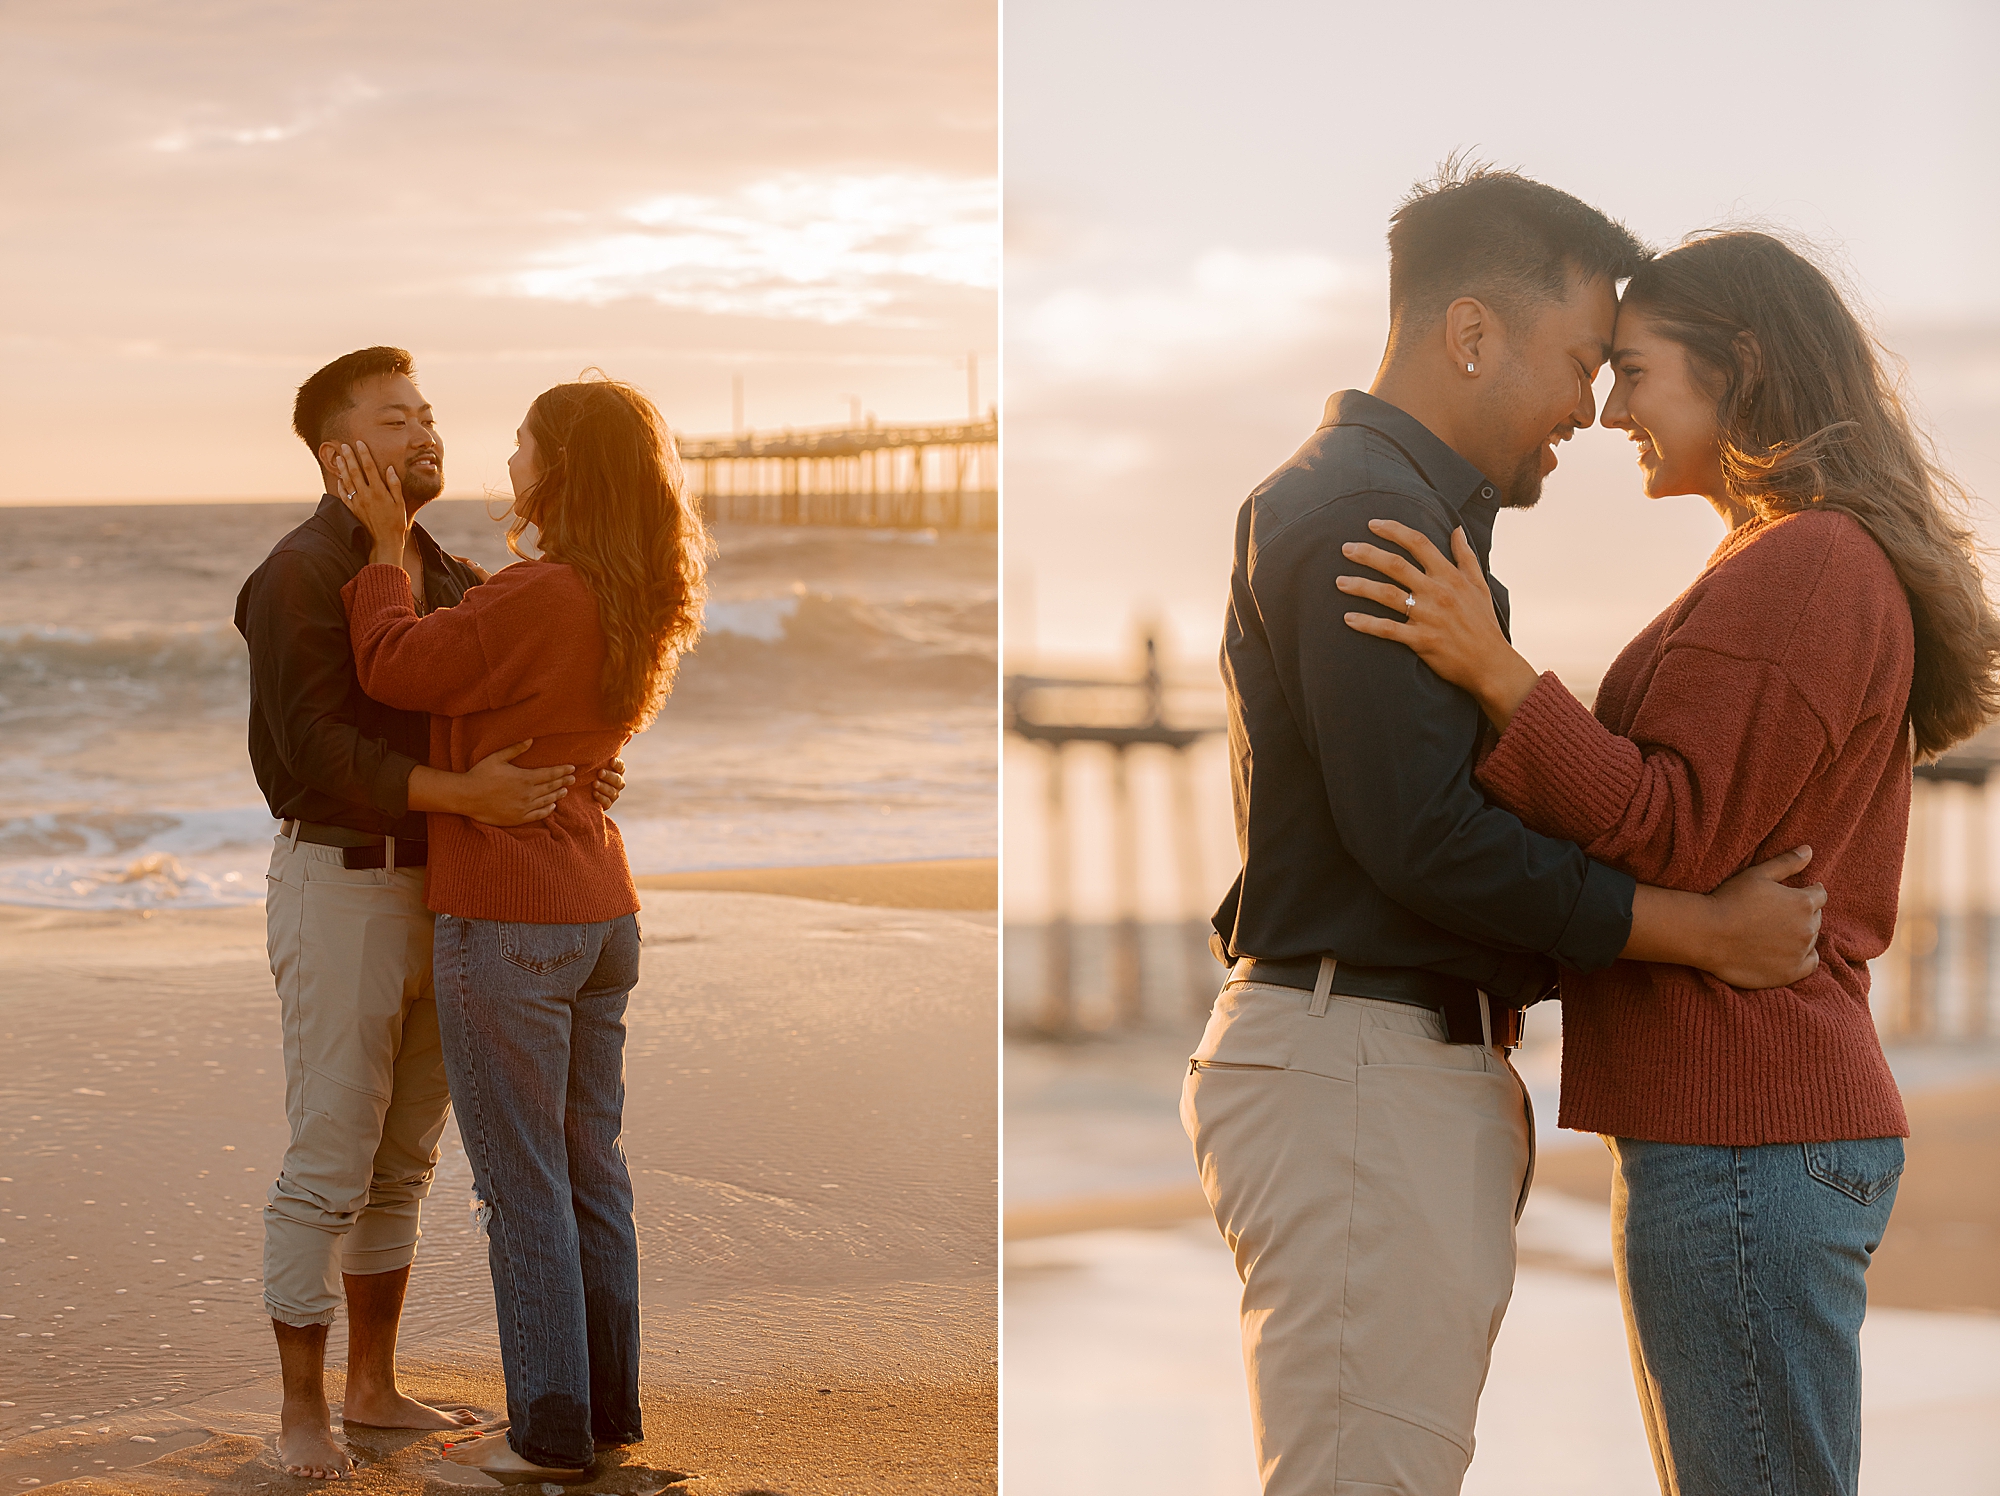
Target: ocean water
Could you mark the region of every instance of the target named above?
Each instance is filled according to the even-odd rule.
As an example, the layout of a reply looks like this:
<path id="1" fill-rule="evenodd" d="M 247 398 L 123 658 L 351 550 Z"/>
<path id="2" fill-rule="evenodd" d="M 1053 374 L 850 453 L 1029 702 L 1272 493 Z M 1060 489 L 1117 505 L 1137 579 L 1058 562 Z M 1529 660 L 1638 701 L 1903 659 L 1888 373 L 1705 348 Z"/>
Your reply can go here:
<path id="1" fill-rule="evenodd" d="M 615 813 L 636 873 L 993 855 L 996 849 L 997 543 L 989 535 L 736 526 L 719 530 L 706 632 L 657 723 L 626 749 L 628 789 Z M 230 618 L 241 581 L 313 506 L 305 503 L 0 508 L 0 902 L 55 907 L 195 907 L 261 900 L 273 822 L 256 788 L 247 755 L 248 656 Z M 484 503 L 438 500 L 421 520 L 447 548 L 494 569 L 510 560 Z"/>

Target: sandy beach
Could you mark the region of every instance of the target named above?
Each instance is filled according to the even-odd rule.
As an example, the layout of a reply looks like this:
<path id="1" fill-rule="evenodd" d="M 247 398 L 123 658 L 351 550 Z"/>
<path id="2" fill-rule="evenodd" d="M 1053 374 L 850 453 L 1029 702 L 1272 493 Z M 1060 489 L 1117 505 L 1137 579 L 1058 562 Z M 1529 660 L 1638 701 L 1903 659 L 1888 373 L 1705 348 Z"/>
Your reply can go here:
<path id="1" fill-rule="evenodd" d="M 643 875 L 635 880 L 640 888 L 765 893 L 840 903 L 917 909 L 992 910 L 998 905 L 998 859 L 972 858 L 801 868 L 734 869 Z"/>
<path id="2" fill-rule="evenodd" d="M 965 890 L 994 880 L 990 863 L 738 873 L 727 886 L 646 888 L 645 962 L 629 1015 L 627 1149 L 638 1190 L 648 1442 L 606 1457 L 586 1491 L 685 1491 L 705 1496 L 995 1488 L 995 915 Z M 261 1311 L 259 1208 L 285 1143 L 276 1005 L 265 964 L 261 909 L 58 911 L 0 908 L 0 1037 L 12 1059 L 0 1088 L 0 1346 L 0 1487 L 106 1491 L 302 1489 L 270 1460 L 277 1399 L 269 1326 Z M 430 1200 L 403 1333 L 405 1383 L 414 1394 L 499 1412 L 503 1400 L 484 1252 L 466 1209 L 470 1173 L 452 1127 Z M 354 1431 L 358 1491 L 441 1491 L 437 1437 Z M 337 1324 L 328 1364 L 345 1356 Z"/>

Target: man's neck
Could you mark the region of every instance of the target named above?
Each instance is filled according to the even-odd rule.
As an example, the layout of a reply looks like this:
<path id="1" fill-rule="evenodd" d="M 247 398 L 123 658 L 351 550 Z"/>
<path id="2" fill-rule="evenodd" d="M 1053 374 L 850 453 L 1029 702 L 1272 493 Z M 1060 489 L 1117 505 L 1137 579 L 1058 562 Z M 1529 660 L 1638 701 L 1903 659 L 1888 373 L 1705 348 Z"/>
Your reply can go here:
<path id="1" fill-rule="evenodd" d="M 1428 380 L 1415 375 L 1406 368 L 1385 359 L 1367 393 L 1414 418 L 1446 445 L 1477 467 L 1478 463 L 1461 442 L 1462 422 L 1453 403 Z"/>

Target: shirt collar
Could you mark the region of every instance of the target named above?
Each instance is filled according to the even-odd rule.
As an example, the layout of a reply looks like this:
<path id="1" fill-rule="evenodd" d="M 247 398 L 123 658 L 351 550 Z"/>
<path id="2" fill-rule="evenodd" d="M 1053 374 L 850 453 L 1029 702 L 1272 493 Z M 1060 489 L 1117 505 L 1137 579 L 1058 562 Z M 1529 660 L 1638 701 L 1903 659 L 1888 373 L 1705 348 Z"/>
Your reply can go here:
<path id="1" fill-rule="evenodd" d="M 366 528 L 338 496 L 326 492 L 322 497 L 315 516 L 332 529 L 335 535 L 345 540 L 350 549 L 365 553 L 372 548 L 371 538 Z M 427 565 L 436 564 L 441 553 L 440 549 L 420 524 L 413 521 L 411 527 Z"/>
<path id="2" fill-rule="evenodd" d="M 1374 431 L 1394 444 L 1458 517 L 1483 566 L 1488 560 L 1499 501 L 1497 487 L 1488 478 L 1417 419 L 1400 408 L 1360 390 L 1349 389 L 1334 393 L 1327 401 L 1321 426 L 1358 426 Z"/>

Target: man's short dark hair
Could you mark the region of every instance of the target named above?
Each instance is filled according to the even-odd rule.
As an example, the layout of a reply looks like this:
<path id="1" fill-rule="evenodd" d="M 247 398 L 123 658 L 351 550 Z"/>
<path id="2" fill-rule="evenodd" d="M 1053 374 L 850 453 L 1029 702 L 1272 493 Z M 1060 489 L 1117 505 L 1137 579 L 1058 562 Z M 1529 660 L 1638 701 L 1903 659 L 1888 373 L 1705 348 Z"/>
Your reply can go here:
<path id="1" fill-rule="evenodd" d="M 1574 277 L 1623 281 L 1654 253 L 1621 224 L 1569 194 L 1509 171 L 1453 157 L 1446 160 L 1431 180 L 1417 184 L 1392 216 L 1389 232 L 1391 326 L 1426 326 L 1459 296 L 1474 296 L 1505 314 L 1519 307 L 1563 300 Z"/>
<path id="2" fill-rule="evenodd" d="M 293 409 L 293 430 L 316 456 L 332 422 L 355 405 L 355 387 L 363 381 L 385 375 L 414 375 L 413 357 L 405 350 L 389 346 L 376 346 L 345 354 L 311 375 L 298 389 Z"/>

